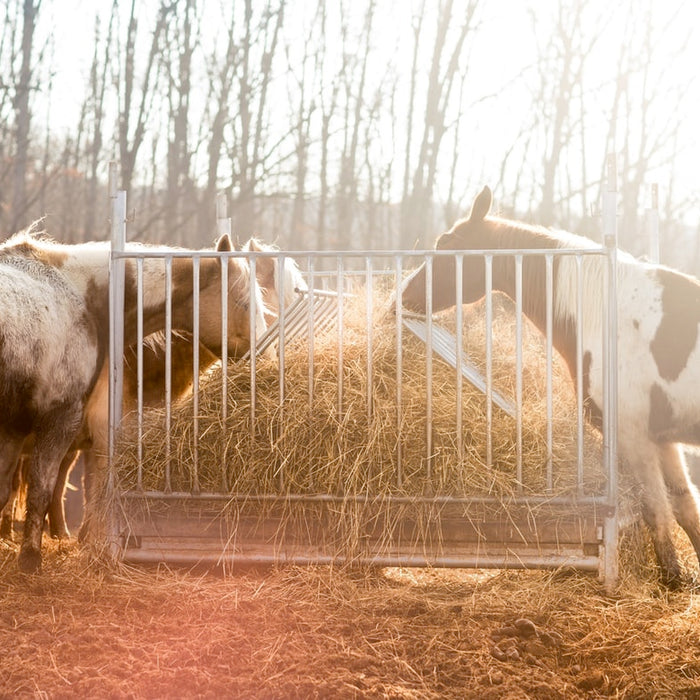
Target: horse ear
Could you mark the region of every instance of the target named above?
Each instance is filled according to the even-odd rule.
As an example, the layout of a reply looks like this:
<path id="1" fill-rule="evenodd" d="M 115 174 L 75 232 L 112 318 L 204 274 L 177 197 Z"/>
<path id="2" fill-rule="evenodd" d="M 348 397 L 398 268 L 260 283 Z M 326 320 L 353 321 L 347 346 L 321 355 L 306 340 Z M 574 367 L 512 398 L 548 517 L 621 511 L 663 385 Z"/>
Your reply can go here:
<path id="1" fill-rule="evenodd" d="M 228 252 L 234 250 L 233 245 L 230 237 L 228 234 L 224 234 L 217 240 L 216 249 L 217 252 Z"/>
<path id="2" fill-rule="evenodd" d="M 488 186 L 484 186 L 483 190 L 479 194 L 474 201 L 469 219 L 471 221 L 478 221 L 483 220 L 489 211 L 492 203 L 492 192 Z"/>
<path id="3" fill-rule="evenodd" d="M 248 250 L 253 251 L 261 252 L 263 249 L 259 242 L 256 238 L 250 238 L 248 242 L 247 241 Z"/>

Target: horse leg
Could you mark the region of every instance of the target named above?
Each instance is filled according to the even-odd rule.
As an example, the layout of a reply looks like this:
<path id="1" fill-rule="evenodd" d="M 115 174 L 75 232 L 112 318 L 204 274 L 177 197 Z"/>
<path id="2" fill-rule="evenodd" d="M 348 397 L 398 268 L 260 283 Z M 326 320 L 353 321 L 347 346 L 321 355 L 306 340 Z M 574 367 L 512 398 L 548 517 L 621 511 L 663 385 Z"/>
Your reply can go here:
<path id="1" fill-rule="evenodd" d="M 99 503 L 107 473 L 109 444 L 108 398 L 107 365 L 106 363 L 102 375 L 106 381 L 98 381 L 86 408 L 85 423 L 91 446 L 84 451 L 83 472 L 83 518 L 78 537 L 80 543 L 96 536 L 99 522 Z M 124 388 L 124 405 L 128 407 L 130 402 L 127 391 L 128 381 Z M 134 406 L 137 400 L 133 398 Z"/>
<path id="2" fill-rule="evenodd" d="M 98 534 L 100 519 L 100 498 L 103 493 L 108 466 L 107 457 L 101 452 L 97 445 L 85 451 L 83 464 L 84 468 L 83 478 L 84 500 L 84 514 L 78 536 L 79 542 L 84 543 Z"/>
<path id="3" fill-rule="evenodd" d="M 47 413 L 35 427 L 35 445 L 30 464 L 27 495 L 24 534 L 18 560 L 20 570 L 29 573 L 37 572 L 41 566 L 41 540 L 44 523 L 57 480 L 61 457 L 66 454 L 81 425 L 82 415 L 82 405 L 77 403 L 72 405 L 59 407 Z"/>
<path id="4" fill-rule="evenodd" d="M 682 449 L 679 445 L 670 443 L 658 445 L 660 460 L 666 485 L 669 493 L 674 514 L 676 519 L 688 536 L 694 548 L 697 557 L 700 563 L 700 515 L 698 505 L 698 492 L 689 477 Z"/>
<path id="5" fill-rule="evenodd" d="M 20 479 L 24 457 L 20 457 L 17 461 L 11 482 L 11 486 L 8 498 L 6 504 L 0 511 L 0 538 L 11 540 L 13 537 L 13 532 L 14 522 L 20 486 Z"/>
<path id="6" fill-rule="evenodd" d="M 21 452 L 24 440 L 24 436 L 18 436 L 13 433 L 9 433 L 4 430 L 0 429 L 0 509 L 3 509 L 13 491 L 13 486 L 19 466 Z"/>
<path id="7" fill-rule="evenodd" d="M 627 462 L 640 484 L 642 504 L 642 514 L 651 536 L 663 583 L 672 588 L 678 587 L 682 582 L 682 572 L 673 541 L 672 534 L 675 522 L 661 464 L 661 457 L 657 445 L 648 439 L 640 438 L 638 434 L 634 438 L 620 443 L 620 454 Z"/>
<path id="8" fill-rule="evenodd" d="M 66 539 L 70 537 L 70 533 L 67 526 L 65 518 L 64 501 L 65 490 L 69 475 L 79 455 L 79 451 L 75 449 L 70 449 L 63 458 L 60 464 L 56 485 L 53 491 L 48 513 L 49 523 L 49 531 L 52 538 L 59 539 Z"/>

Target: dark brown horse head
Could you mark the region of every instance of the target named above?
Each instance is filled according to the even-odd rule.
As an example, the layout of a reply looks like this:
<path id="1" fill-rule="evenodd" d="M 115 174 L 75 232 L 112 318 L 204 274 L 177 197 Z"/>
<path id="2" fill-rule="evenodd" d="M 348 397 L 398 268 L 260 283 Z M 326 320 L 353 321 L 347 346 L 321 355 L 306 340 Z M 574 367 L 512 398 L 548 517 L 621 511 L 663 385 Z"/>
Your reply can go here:
<path id="1" fill-rule="evenodd" d="M 451 229 L 438 237 L 435 246 L 435 250 L 469 250 L 489 248 L 489 230 L 495 225 L 487 218 L 492 202 L 492 191 L 486 186 L 475 199 L 469 217 L 458 221 Z M 436 311 L 454 306 L 457 300 L 456 267 L 454 256 L 434 256 L 432 264 L 432 310 Z M 462 303 L 471 303 L 484 296 L 485 283 L 484 262 L 480 256 L 464 256 L 462 278 Z M 423 314 L 427 307 L 426 263 L 423 263 L 404 283 L 402 298 L 403 307 Z"/>

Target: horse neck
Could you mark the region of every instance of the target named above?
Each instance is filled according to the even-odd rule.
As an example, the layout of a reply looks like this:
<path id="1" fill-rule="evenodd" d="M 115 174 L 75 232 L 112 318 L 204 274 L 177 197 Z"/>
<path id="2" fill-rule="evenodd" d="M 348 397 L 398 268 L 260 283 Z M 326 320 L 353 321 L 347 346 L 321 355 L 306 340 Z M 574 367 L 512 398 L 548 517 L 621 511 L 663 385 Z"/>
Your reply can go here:
<path id="1" fill-rule="evenodd" d="M 143 301 L 142 312 L 144 336 L 165 329 L 167 300 L 165 262 L 163 258 L 151 258 L 143 258 L 142 290 Z M 172 264 L 171 287 L 172 318 L 172 327 L 187 331 L 192 331 L 192 260 L 187 258 L 174 258 Z M 138 286 L 137 259 L 127 258 L 125 262 L 125 291 L 124 304 L 125 326 L 125 343 L 133 343 L 137 342 Z"/>
<path id="2" fill-rule="evenodd" d="M 527 255 L 522 258 L 522 310 L 532 323 L 545 335 L 547 330 L 547 263 L 544 255 Z M 572 316 L 564 313 L 556 301 L 559 297 L 558 278 L 560 259 L 555 256 L 552 262 L 552 343 L 571 367 L 575 359 L 575 337 L 573 333 L 575 321 Z M 515 227 L 509 232 L 508 243 L 502 248 L 528 249 L 556 250 L 559 246 L 559 240 L 548 235 L 545 230 Z M 516 302 L 516 284 L 515 261 L 511 256 L 499 256 L 493 259 L 493 289 L 501 291 Z"/>

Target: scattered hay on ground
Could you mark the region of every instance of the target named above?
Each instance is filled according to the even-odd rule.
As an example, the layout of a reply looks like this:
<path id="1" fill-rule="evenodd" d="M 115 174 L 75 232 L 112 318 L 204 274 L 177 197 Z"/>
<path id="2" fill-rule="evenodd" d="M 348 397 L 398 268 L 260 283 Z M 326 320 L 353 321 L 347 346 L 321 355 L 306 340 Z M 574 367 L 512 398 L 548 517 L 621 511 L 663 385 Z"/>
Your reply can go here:
<path id="1" fill-rule="evenodd" d="M 92 561 L 76 546 L 46 542 L 43 574 L 28 577 L 16 571 L 15 547 L 3 544 L 0 551 L 0 674 L 3 697 L 106 697 L 387 698 L 469 698 L 694 697 L 700 690 L 700 598 L 693 592 L 666 593 L 652 580 L 628 579 L 616 597 L 605 596 L 593 576 L 555 573 L 409 569 L 368 570 L 321 567 L 244 570 L 224 577 L 196 571 L 110 567 Z"/>

